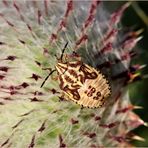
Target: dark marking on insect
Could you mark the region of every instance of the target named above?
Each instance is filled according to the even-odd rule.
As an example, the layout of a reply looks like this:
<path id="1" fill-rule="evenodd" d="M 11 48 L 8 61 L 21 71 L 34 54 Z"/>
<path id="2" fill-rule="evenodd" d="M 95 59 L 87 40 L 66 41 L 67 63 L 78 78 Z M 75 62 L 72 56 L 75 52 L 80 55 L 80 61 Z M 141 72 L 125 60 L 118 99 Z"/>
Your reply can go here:
<path id="1" fill-rule="evenodd" d="M 79 74 L 78 76 L 80 79 L 80 81 L 83 85 L 85 81 L 85 77 L 81 74 Z"/>
<path id="2" fill-rule="evenodd" d="M 80 71 L 84 71 L 83 72 L 85 75 L 85 79 L 93 79 L 97 78 L 97 74 L 94 72 L 89 72 L 88 66 L 87 68 L 83 63 L 80 68 Z"/>
<path id="3" fill-rule="evenodd" d="M 66 85 L 63 90 L 66 92 L 70 92 L 73 96 L 73 99 L 78 100 L 80 99 L 80 95 L 79 95 L 77 87 L 76 89 L 69 89 L 69 87 L 70 86 Z"/>
<path id="4" fill-rule="evenodd" d="M 65 75 L 64 77 L 66 81 L 73 84 L 74 82 L 69 76 Z"/>
<path id="5" fill-rule="evenodd" d="M 59 85 L 61 90 L 62 89 L 64 88 L 64 82 L 61 76 L 59 77 L 60 83 Z"/>
<path id="6" fill-rule="evenodd" d="M 79 89 L 81 86 L 76 83 L 73 83 L 71 86 L 75 89 Z"/>
<path id="7" fill-rule="evenodd" d="M 78 77 L 77 73 L 72 69 L 69 69 L 68 71 L 70 74 L 71 75 L 75 77 Z"/>
<path id="8" fill-rule="evenodd" d="M 101 96 L 101 92 L 99 90 L 96 95 L 96 96 L 93 97 L 94 100 L 99 100 Z"/>
<path id="9" fill-rule="evenodd" d="M 75 90 L 71 90 L 72 95 L 73 93 L 73 98 L 76 100 L 80 100 L 80 96 L 76 88 Z"/>
<path id="10" fill-rule="evenodd" d="M 88 98 L 89 97 L 93 96 L 94 92 L 95 94 L 96 89 L 94 87 L 90 86 L 89 86 L 88 90 L 89 89 L 87 93 Z"/>

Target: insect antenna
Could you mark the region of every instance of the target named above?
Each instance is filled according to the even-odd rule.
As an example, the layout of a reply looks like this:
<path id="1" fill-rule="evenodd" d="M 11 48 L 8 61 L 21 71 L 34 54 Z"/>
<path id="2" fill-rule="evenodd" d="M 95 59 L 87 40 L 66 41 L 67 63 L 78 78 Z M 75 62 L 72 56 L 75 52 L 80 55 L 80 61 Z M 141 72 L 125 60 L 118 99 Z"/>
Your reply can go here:
<path id="1" fill-rule="evenodd" d="M 68 41 L 67 41 L 63 49 L 62 48 L 62 53 L 60 59 L 62 61 L 65 50 L 68 44 Z"/>
<path id="2" fill-rule="evenodd" d="M 41 85 L 40 87 L 41 89 L 51 74 L 57 70 L 52 70 L 45 79 Z M 68 44 L 68 42 L 66 42 L 66 43 L 63 49 L 62 48 L 62 53 L 60 57 L 61 62 L 62 61 L 65 50 Z M 56 54 L 55 56 L 57 57 Z"/>
<path id="3" fill-rule="evenodd" d="M 57 70 L 52 70 L 45 79 L 41 85 L 40 87 L 41 89 L 51 74 Z"/>

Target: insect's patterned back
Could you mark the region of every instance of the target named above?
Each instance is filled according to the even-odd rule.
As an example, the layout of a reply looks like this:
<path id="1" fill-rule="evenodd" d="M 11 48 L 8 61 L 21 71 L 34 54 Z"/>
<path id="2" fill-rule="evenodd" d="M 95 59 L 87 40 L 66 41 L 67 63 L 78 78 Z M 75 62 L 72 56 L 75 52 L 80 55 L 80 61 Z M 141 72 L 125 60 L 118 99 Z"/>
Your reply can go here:
<path id="1" fill-rule="evenodd" d="M 61 63 L 59 62 L 56 67 L 57 73 L 58 71 L 58 76 L 60 83 L 60 89 L 63 91 L 65 99 L 69 99 L 72 100 L 77 103 L 84 106 L 85 107 L 95 108 L 96 107 L 100 107 L 104 104 L 105 100 L 110 94 L 110 87 L 107 81 L 102 74 L 93 68 L 79 61 L 73 61 L 75 62 Z"/>

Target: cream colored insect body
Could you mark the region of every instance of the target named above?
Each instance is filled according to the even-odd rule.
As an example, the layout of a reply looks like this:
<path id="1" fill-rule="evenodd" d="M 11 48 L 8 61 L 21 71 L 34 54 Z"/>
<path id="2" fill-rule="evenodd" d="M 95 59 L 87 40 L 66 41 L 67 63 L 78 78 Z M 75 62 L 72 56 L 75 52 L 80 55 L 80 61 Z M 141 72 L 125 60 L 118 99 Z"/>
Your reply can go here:
<path id="1" fill-rule="evenodd" d="M 104 103 L 107 97 L 111 94 L 110 87 L 107 80 L 104 77 L 101 73 L 92 67 L 84 63 L 80 60 L 67 62 L 63 62 L 62 60 L 64 51 L 67 45 L 67 43 L 62 51 L 62 54 L 60 60 L 56 65 L 54 70 L 48 75 L 42 84 L 41 87 L 43 86 L 45 82 L 51 74 L 55 71 L 57 71 L 58 74 L 59 86 L 62 92 L 62 97 L 67 100 L 71 100 L 79 104 L 84 107 L 94 108 L 101 107 Z"/>
<path id="2" fill-rule="evenodd" d="M 93 108 L 100 107 L 104 104 L 105 100 L 110 94 L 110 87 L 107 81 L 102 74 L 93 68 L 79 61 L 72 61 L 74 62 L 63 63 L 59 63 L 56 65 L 56 69 L 58 73 L 58 76 L 60 84 L 60 88 L 63 92 L 64 96 L 67 100 L 71 100 L 85 107 Z"/>

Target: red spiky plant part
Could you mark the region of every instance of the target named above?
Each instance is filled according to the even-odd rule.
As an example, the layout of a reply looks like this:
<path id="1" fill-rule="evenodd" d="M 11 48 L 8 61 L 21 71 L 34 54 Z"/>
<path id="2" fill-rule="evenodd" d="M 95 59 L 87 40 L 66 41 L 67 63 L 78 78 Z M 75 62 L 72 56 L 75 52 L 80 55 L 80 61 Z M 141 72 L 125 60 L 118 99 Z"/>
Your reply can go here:
<path id="1" fill-rule="evenodd" d="M 120 8 L 112 14 L 106 10 L 105 3 L 96 0 L 88 1 L 74 1 L 70 0 L 60 1 L 51 1 L 47 0 L 39 1 L 12 1 L 2 0 L 0 4 L 0 60 L 0 143 L 1 147 L 93 147 L 105 147 L 109 146 L 120 147 L 125 147 L 130 146 L 130 140 L 135 139 L 143 140 L 131 132 L 135 128 L 141 125 L 147 125 L 132 111 L 136 107 L 130 103 L 127 87 L 127 85 L 143 78 L 137 71 L 143 66 L 131 65 L 130 60 L 137 54 L 132 49 L 141 38 L 138 31 L 132 31 L 128 32 L 119 26 L 121 18 L 125 10 L 131 3 L 126 3 Z M 60 97 L 61 92 L 57 78 L 57 74 L 53 73 L 41 89 L 40 87 L 45 77 L 54 69 L 57 64 L 58 60 L 62 53 L 62 49 L 68 41 L 67 48 L 63 54 L 65 62 L 77 57 L 82 59 L 82 62 L 101 72 L 104 78 L 109 81 L 111 88 L 111 96 L 106 99 L 103 106 L 95 109 L 83 108 L 79 105 Z"/>

